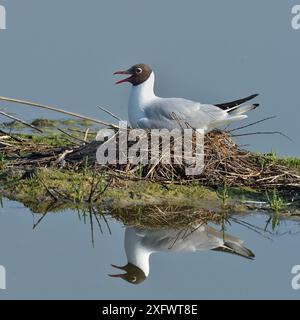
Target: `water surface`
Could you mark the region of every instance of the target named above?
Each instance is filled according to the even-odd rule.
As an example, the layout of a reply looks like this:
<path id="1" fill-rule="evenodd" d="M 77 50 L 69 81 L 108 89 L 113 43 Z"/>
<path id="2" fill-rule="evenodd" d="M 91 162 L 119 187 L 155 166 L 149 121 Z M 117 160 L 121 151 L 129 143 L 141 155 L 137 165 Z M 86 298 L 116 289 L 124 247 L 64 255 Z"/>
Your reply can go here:
<path id="1" fill-rule="evenodd" d="M 150 257 L 150 275 L 141 285 L 133 285 L 120 279 L 111 278 L 107 275 L 116 271 L 109 264 L 123 265 L 127 263 L 124 247 L 124 235 L 125 227 L 112 219 L 108 219 L 111 234 L 103 219 L 100 220 L 103 235 L 94 219 L 93 246 L 91 228 L 88 217 L 85 222 L 82 215 L 72 211 L 66 211 L 58 213 L 49 213 L 39 222 L 42 214 L 34 214 L 20 204 L 15 202 L 4 200 L 0 213 L 0 265 L 5 266 L 7 274 L 7 290 L 0 290 L 0 299 L 18 298 L 37 299 L 55 298 L 80 299 L 185 299 L 228 298 L 300 298 L 300 292 L 291 288 L 292 275 L 291 270 L 294 265 L 300 264 L 299 250 L 300 226 L 298 221 L 281 221 L 274 233 L 270 225 L 265 233 L 263 230 L 269 217 L 259 214 L 250 214 L 239 218 L 239 224 L 232 220 L 226 226 L 226 232 L 244 240 L 245 246 L 253 251 L 256 256 L 253 261 L 221 252 L 209 251 L 190 253 L 155 253 Z M 214 227 L 220 230 L 219 225 Z M 35 223 L 39 224 L 33 229 Z"/>

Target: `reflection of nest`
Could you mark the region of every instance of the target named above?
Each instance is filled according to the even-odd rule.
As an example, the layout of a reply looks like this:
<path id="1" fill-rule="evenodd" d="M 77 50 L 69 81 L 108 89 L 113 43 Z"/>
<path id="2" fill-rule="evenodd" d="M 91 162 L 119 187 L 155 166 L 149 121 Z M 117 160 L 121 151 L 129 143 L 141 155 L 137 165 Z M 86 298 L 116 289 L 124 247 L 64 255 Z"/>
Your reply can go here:
<path id="1" fill-rule="evenodd" d="M 153 229 L 170 227 L 175 229 L 186 228 L 192 228 L 195 226 L 211 223 L 220 224 L 225 215 L 205 209 L 200 209 L 194 210 L 187 208 L 165 208 L 154 206 L 148 206 L 146 207 L 132 207 L 125 209 L 113 209 L 111 213 L 112 217 L 120 221 L 127 226 L 144 227 L 148 229 Z"/>
<path id="2" fill-rule="evenodd" d="M 247 186 L 262 189 L 276 188 L 280 190 L 297 190 L 300 186 L 300 176 L 297 170 L 288 167 L 279 163 L 276 159 L 272 159 L 265 155 L 257 154 L 241 149 L 232 139 L 229 132 L 213 131 L 205 136 L 205 145 L 204 149 L 205 159 L 205 168 L 201 175 L 197 176 L 189 177 L 185 175 L 185 166 L 177 164 L 167 165 L 162 164 L 141 166 L 129 164 L 123 165 L 118 164 L 105 166 L 96 164 L 96 152 L 101 142 L 93 141 L 84 145 L 66 148 L 55 148 L 41 144 L 37 144 L 32 141 L 9 143 L 0 149 L 9 163 L 9 166 L 15 168 L 46 166 L 50 167 L 64 164 L 65 169 L 71 168 L 72 169 L 86 166 L 87 164 L 97 171 L 105 171 L 117 178 L 126 179 L 134 179 L 147 178 L 157 182 L 164 181 L 170 181 L 183 183 L 192 180 L 196 180 L 207 186 L 218 187 L 226 181 L 230 186 Z"/>

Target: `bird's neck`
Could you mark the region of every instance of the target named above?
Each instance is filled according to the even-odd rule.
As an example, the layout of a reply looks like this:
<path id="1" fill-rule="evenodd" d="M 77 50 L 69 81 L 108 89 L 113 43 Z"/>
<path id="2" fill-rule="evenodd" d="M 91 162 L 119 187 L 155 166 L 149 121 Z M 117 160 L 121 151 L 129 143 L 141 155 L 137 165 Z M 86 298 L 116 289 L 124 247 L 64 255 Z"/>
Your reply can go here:
<path id="1" fill-rule="evenodd" d="M 155 98 L 154 90 L 154 86 L 155 78 L 154 72 L 152 72 L 148 79 L 142 83 L 138 85 L 134 86 L 132 86 L 131 92 L 129 100 L 129 105 L 134 105 L 138 104 L 138 105 L 142 106 L 146 103 L 154 98 Z"/>
<path id="2" fill-rule="evenodd" d="M 146 277 L 148 277 L 150 270 L 149 260 L 151 253 L 150 251 L 146 250 L 143 248 L 136 248 L 136 249 L 133 255 L 129 256 L 128 257 L 128 262 L 136 266 L 143 271 Z"/>
<path id="3" fill-rule="evenodd" d="M 135 228 L 133 228 L 127 227 L 125 233 L 125 249 L 128 262 L 136 266 L 143 271 L 146 277 L 149 275 L 149 260 L 150 256 L 153 251 L 152 251 L 147 248 L 141 243 L 142 239 L 137 234 Z"/>

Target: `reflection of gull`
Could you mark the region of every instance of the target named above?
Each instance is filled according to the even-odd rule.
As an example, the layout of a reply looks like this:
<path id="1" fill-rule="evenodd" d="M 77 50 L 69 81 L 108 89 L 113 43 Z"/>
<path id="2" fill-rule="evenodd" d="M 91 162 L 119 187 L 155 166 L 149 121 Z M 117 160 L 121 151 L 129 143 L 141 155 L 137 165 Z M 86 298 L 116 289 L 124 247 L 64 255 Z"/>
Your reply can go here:
<path id="1" fill-rule="evenodd" d="M 162 229 L 158 230 L 148 230 L 140 228 L 131 227 L 127 227 L 125 233 L 125 249 L 128 261 L 127 265 L 123 267 L 112 265 L 114 267 L 125 271 L 125 273 L 113 275 L 110 277 L 118 277 L 134 284 L 138 284 L 144 281 L 149 274 L 149 258 L 152 253 L 157 252 L 190 252 L 212 250 L 222 251 L 238 255 L 250 259 L 254 258 L 254 254 L 248 249 L 243 246 L 243 241 L 240 239 L 227 234 L 224 234 L 207 225 L 200 225 L 196 228 L 191 230 Z"/>

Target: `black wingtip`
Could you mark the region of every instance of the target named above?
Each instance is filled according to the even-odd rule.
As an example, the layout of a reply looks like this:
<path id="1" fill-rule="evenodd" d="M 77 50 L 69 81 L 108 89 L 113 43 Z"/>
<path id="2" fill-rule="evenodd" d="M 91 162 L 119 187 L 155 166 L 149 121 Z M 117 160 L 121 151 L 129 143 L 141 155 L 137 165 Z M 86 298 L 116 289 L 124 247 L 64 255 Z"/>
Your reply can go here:
<path id="1" fill-rule="evenodd" d="M 216 104 L 214 105 L 224 110 L 230 109 L 237 106 L 238 106 L 247 102 L 257 97 L 260 94 L 254 94 L 245 98 L 241 99 L 226 103 L 220 104 Z"/>
<path id="2" fill-rule="evenodd" d="M 254 108 L 256 108 L 260 106 L 260 104 L 253 104 Z"/>

